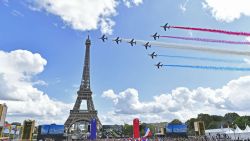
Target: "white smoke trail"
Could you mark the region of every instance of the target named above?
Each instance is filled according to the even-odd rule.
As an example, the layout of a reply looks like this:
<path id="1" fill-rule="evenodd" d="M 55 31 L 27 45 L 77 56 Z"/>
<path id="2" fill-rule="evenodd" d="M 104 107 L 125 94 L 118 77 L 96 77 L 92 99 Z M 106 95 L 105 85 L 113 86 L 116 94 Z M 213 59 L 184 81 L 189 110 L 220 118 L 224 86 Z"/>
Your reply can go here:
<path id="1" fill-rule="evenodd" d="M 143 45 L 148 42 L 153 46 L 155 46 L 165 48 L 169 48 L 185 50 L 189 50 L 205 52 L 220 54 L 228 54 L 233 55 L 246 56 L 250 56 L 250 52 L 248 51 L 229 50 L 227 49 L 219 49 L 211 48 L 203 46 L 197 46 L 185 44 L 168 43 L 153 41 L 136 40 L 134 40 L 142 45 Z M 123 41 L 129 42 L 131 39 L 122 38 L 122 42 Z"/>

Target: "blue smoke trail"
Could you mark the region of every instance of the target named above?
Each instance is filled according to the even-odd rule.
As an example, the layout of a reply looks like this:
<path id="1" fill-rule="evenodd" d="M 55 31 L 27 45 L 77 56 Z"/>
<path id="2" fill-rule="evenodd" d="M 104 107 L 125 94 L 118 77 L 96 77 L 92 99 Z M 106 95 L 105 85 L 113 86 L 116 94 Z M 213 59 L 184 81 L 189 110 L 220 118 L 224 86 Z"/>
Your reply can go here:
<path id="1" fill-rule="evenodd" d="M 227 67 L 211 66 L 201 66 L 185 65 L 172 65 L 168 64 L 170 65 L 162 65 L 168 67 L 172 67 L 187 68 L 199 69 L 212 70 L 216 70 L 225 71 L 223 70 L 228 71 L 250 71 L 250 68 L 246 68 L 234 67 Z"/>
<path id="2" fill-rule="evenodd" d="M 198 57 L 184 56 L 178 55 L 157 55 L 159 56 L 171 58 L 179 58 L 193 60 L 198 60 L 205 61 L 216 62 L 231 63 L 247 63 L 243 60 L 239 60 L 225 59 L 214 58 Z"/>

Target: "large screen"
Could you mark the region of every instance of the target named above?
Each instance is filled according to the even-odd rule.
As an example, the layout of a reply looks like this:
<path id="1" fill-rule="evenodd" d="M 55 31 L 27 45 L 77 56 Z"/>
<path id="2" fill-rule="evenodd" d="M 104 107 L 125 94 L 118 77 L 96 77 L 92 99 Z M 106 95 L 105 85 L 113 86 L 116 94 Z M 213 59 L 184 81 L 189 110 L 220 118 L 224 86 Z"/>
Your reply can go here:
<path id="1" fill-rule="evenodd" d="M 186 133 L 187 131 L 187 125 L 183 124 L 168 124 L 166 127 L 167 133 Z"/>
<path id="2" fill-rule="evenodd" d="M 64 125 L 41 125 L 41 135 L 53 135 L 60 134 L 64 134 Z"/>

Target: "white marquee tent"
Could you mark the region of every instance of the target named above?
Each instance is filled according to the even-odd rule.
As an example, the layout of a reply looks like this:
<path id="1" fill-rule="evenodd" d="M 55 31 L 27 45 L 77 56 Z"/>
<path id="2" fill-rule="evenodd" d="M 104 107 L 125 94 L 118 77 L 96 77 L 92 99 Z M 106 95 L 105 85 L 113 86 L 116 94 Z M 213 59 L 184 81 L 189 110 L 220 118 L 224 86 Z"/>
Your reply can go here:
<path id="1" fill-rule="evenodd" d="M 245 129 L 246 130 L 241 130 L 236 124 L 236 128 L 235 129 L 229 128 L 223 128 L 215 129 L 205 130 L 205 135 L 209 137 L 210 135 L 210 137 L 214 136 L 214 137 L 219 134 L 221 135 L 225 135 L 226 133 L 227 137 L 228 137 L 234 140 L 246 140 L 250 139 L 250 127 L 247 125 Z"/>

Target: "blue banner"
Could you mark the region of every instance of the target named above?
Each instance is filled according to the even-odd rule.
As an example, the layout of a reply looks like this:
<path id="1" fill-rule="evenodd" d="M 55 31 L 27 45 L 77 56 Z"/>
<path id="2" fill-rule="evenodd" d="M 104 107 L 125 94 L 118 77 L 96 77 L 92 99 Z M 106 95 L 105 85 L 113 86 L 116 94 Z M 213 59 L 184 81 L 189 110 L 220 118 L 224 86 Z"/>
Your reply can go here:
<path id="1" fill-rule="evenodd" d="M 96 119 L 92 119 L 90 123 L 91 124 L 90 127 L 91 128 L 90 131 L 90 138 L 91 140 L 95 140 L 97 137 L 97 128 Z"/>
<path id="2" fill-rule="evenodd" d="M 41 125 L 41 135 L 53 135 L 64 134 L 64 125 L 57 125 L 51 124 L 53 125 Z"/>
<path id="3" fill-rule="evenodd" d="M 186 133 L 187 131 L 187 125 L 183 124 L 168 124 L 166 127 L 167 134 L 168 133 Z"/>

